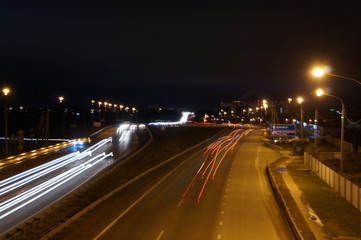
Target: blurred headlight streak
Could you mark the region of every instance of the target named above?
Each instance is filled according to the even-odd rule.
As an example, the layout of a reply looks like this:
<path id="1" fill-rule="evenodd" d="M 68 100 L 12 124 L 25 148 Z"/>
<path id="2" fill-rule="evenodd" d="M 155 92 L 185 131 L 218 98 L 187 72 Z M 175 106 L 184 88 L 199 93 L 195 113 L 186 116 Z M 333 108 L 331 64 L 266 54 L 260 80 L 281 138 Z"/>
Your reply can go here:
<path id="1" fill-rule="evenodd" d="M 68 181 L 77 176 L 86 170 L 99 163 L 104 159 L 110 156 L 113 156 L 113 152 L 108 154 L 104 152 L 92 158 L 42 183 L 0 203 L 0 219 L 1 219 L 20 209 Z M 69 165 L 73 162 L 81 159 L 87 156 L 91 156 L 92 152 L 102 147 L 106 144 L 112 141 L 111 137 L 100 141 L 91 147 L 87 149 L 82 153 L 76 152 L 67 155 L 21 173 L 1 181 L 0 182 L 0 196 L 11 191 L 15 190 L 20 187 L 67 165 Z"/>
<path id="2" fill-rule="evenodd" d="M 182 116 L 178 122 L 159 122 L 149 123 L 149 125 L 163 126 L 172 125 L 177 125 L 184 124 L 188 122 L 188 119 L 189 115 L 195 114 L 191 112 L 182 112 Z"/>

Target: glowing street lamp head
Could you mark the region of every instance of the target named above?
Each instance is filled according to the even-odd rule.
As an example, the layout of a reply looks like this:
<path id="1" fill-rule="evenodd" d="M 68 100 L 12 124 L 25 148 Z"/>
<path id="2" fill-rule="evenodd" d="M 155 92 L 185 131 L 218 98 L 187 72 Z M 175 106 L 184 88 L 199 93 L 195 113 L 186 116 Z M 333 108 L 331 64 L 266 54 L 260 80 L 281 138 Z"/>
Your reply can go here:
<path id="1" fill-rule="evenodd" d="M 64 101 L 64 97 L 63 96 L 59 96 L 59 98 L 58 98 L 60 103 L 62 103 Z"/>
<path id="2" fill-rule="evenodd" d="M 297 100 L 297 101 L 300 105 L 304 100 L 302 97 L 298 97 Z"/>
<path id="3" fill-rule="evenodd" d="M 294 100 L 292 98 L 288 98 L 288 103 L 290 103 Z"/>
<path id="4" fill-rule="evenodd" d="M 321 96 L 325 93 L 324 90 L 320 89 L 317 89 L 316 91 L 316 95 L 319 96 Z"/>
<path id="5" fill-rule="evenodd" d="M 10 89 L 6 87 L 2 89 L 4 95 L 6 96 L 10 93 Z"/>
<path id="6" fill-rule="evenodd" d="M 325 71 L 323 69 L 319 68 L 315 68 L 314 70 L 313 68 L 312 75 L 316 77 L 320 77 L 324 75 L 325 75 Z"/>

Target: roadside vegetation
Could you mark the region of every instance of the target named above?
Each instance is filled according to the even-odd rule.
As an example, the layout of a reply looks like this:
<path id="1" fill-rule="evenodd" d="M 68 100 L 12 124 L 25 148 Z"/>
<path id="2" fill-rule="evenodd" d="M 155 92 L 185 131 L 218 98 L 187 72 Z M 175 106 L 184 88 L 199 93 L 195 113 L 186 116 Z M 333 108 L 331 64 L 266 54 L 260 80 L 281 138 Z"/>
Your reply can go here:
<path id="1" fill-rule="evenodd" d="M 294 180 L 302 192 L 302 201 L 306 204 L 310 205 L 313 210 L 324 225 L 322 229 L 326 235 L 327 239 L 359 239 L 361 235 L 361 213 L 348 202 L 338 193 L 331 188 L 314 173 L 308 170 L 306 166 L 303 163 L 303 156 L 293 158 L 283 157 L 271 164 L 271 170 L 275 178 L 277 184 L 289 210 L 304 238 L 305 239 L 315 239 L 306 222 L 302 215 L 299 211 L 280 173 L 277 169 L 279 165 L 286 165 L 288 173 Z M 308 222 L 313 220 L 307 219 Z"/>

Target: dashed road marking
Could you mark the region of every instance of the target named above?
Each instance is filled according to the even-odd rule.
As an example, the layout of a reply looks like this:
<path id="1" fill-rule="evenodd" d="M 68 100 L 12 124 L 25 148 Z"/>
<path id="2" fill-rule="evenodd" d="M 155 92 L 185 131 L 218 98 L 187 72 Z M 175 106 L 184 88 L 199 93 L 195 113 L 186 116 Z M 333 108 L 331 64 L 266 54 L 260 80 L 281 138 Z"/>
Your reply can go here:
<path id="1" fill-rule="evenodd" d="M 156 239 L 156 240 L 160 240 L 163 234 L 164 234 L 164 230 L 162 230 L 159 234 L 157 238 Z"/>

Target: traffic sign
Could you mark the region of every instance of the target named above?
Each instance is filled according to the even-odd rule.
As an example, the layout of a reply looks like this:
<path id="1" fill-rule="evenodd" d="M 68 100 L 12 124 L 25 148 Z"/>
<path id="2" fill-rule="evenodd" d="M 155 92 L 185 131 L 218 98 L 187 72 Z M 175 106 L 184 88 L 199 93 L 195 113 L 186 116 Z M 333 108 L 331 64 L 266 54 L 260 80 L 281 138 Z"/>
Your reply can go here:
<path id="1" fill-rule="evenodd" d="M 278 171 L 282 171 L 280 172 L 285 171 L 288 169 L 285 167 L 278 167 Z"/>
<path id="2" fill-rule="evenodd" d="M 273 136 L 294 137 L 296 134 L 296 125 L 292 124 L 272 124 L 271 127 L 271 135 Z"/>

